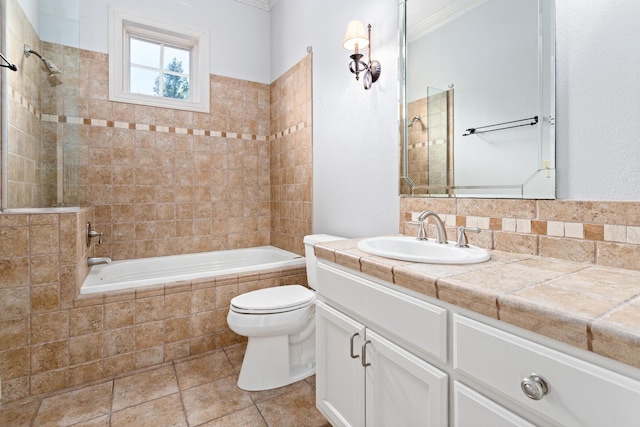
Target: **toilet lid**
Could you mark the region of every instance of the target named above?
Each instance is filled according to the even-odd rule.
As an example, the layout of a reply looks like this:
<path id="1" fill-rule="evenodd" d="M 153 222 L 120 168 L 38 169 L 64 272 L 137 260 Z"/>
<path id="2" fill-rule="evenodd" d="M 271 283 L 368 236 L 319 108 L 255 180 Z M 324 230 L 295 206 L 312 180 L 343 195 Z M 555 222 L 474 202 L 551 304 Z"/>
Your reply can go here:
<path id="1" fill-rule="evenodd" d="M 292 310 L 312 304 L 315 300 L 315 293 L 312 291 L 300 285 L 287 285 L 267 288 L 252 291 L 235 297 L 231 299 L 231 310 L 242 313 L 258 313 L 262 314 L 283 312 Z"/>

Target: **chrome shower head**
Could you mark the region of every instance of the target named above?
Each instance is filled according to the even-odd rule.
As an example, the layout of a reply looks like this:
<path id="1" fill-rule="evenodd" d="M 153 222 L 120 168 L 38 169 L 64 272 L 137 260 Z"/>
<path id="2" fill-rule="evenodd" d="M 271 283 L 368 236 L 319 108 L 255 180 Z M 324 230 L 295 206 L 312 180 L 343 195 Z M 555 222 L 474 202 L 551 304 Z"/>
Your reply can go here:
<path id="1" fill-rule="evenodd" d="M 44 64 L 46 65 L 50 72 L 49 76 L 52 76 L 56 74 L 60 74 L 61 72 L 56 65 L 47 58 L 43 56 L 37 52 L 31 49 L 29 45 L 25 44 L 24 47 L 24 53 L 27 58 L 32 54 L 36 55 L 37 57 L 41 59 Z"/>

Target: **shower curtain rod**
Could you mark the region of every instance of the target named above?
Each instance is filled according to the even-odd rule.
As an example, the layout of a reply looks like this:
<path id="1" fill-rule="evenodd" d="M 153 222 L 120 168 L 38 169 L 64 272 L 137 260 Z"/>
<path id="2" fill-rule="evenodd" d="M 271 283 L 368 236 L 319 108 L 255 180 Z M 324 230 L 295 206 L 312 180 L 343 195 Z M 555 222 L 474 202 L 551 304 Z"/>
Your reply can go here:
<path id="1" fill-rule="evenodd" d="M 473 128 L 468 128 L 462 136 L 468 136 L 474 134 L 478 134 L 490 132 L 507 129 L 525 126 L 530 126 L 534 125 L 538 123 L 538 116 L 534 116 L 534 117 L 511 121 L 490 125 Z M 527 120 L 531 120 L 531 122 L 523 124 L 516 125 L 481 131 L 476 131 L 479 129 L 483 129 L 488 128 L 526 121 Z"/>

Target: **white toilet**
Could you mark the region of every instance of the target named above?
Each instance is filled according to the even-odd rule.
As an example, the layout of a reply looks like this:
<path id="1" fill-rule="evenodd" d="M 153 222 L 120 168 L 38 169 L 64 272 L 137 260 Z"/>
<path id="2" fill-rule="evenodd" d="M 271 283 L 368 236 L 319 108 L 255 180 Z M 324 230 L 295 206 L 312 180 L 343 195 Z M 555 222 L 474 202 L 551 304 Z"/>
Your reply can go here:
<path id="1" fill-rule="evenodd" d="M 248 341 L 237 385 L 242 389 L 252 391 L 272 389 L 296 382 L 315 373 L 315 292 L 300 285 L 287 285 L 256 290 L 232 298 L 227 320 L 230 329 L 236 333 L 248 337 Z M 308 283 L 311 288 L 316 289 L 316 266 L 313 245 L 320 242 L 342 240 L 342 238 L 323 234 L 304 236 L 305 253 Z"/>

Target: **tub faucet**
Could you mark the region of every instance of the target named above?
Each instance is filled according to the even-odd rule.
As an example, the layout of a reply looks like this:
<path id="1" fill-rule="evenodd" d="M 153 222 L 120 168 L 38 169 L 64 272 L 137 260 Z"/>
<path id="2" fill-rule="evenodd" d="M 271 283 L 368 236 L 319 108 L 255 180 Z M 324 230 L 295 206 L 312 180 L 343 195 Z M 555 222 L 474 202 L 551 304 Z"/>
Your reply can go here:
<path id="1" fill-rule="evenodd" d="M 89 267 L 96 265 L 103 264 L 111 264 L 112 260 L 108 257 L 88 257 L 87 262 Z"/>
<path id="2" fill-rule="evenodd" d="M 424 223 L 430 217 L 432 217 L 436 226 L 437 232 L 436 243 L 441 244 L 447 244 L 445 227 L 443 222 L 439 216 L 433 211 L 428 210 L 420 213 L 418 218 L 419 226 L 417 240 L 427 240 L 427 238 Z"/>

